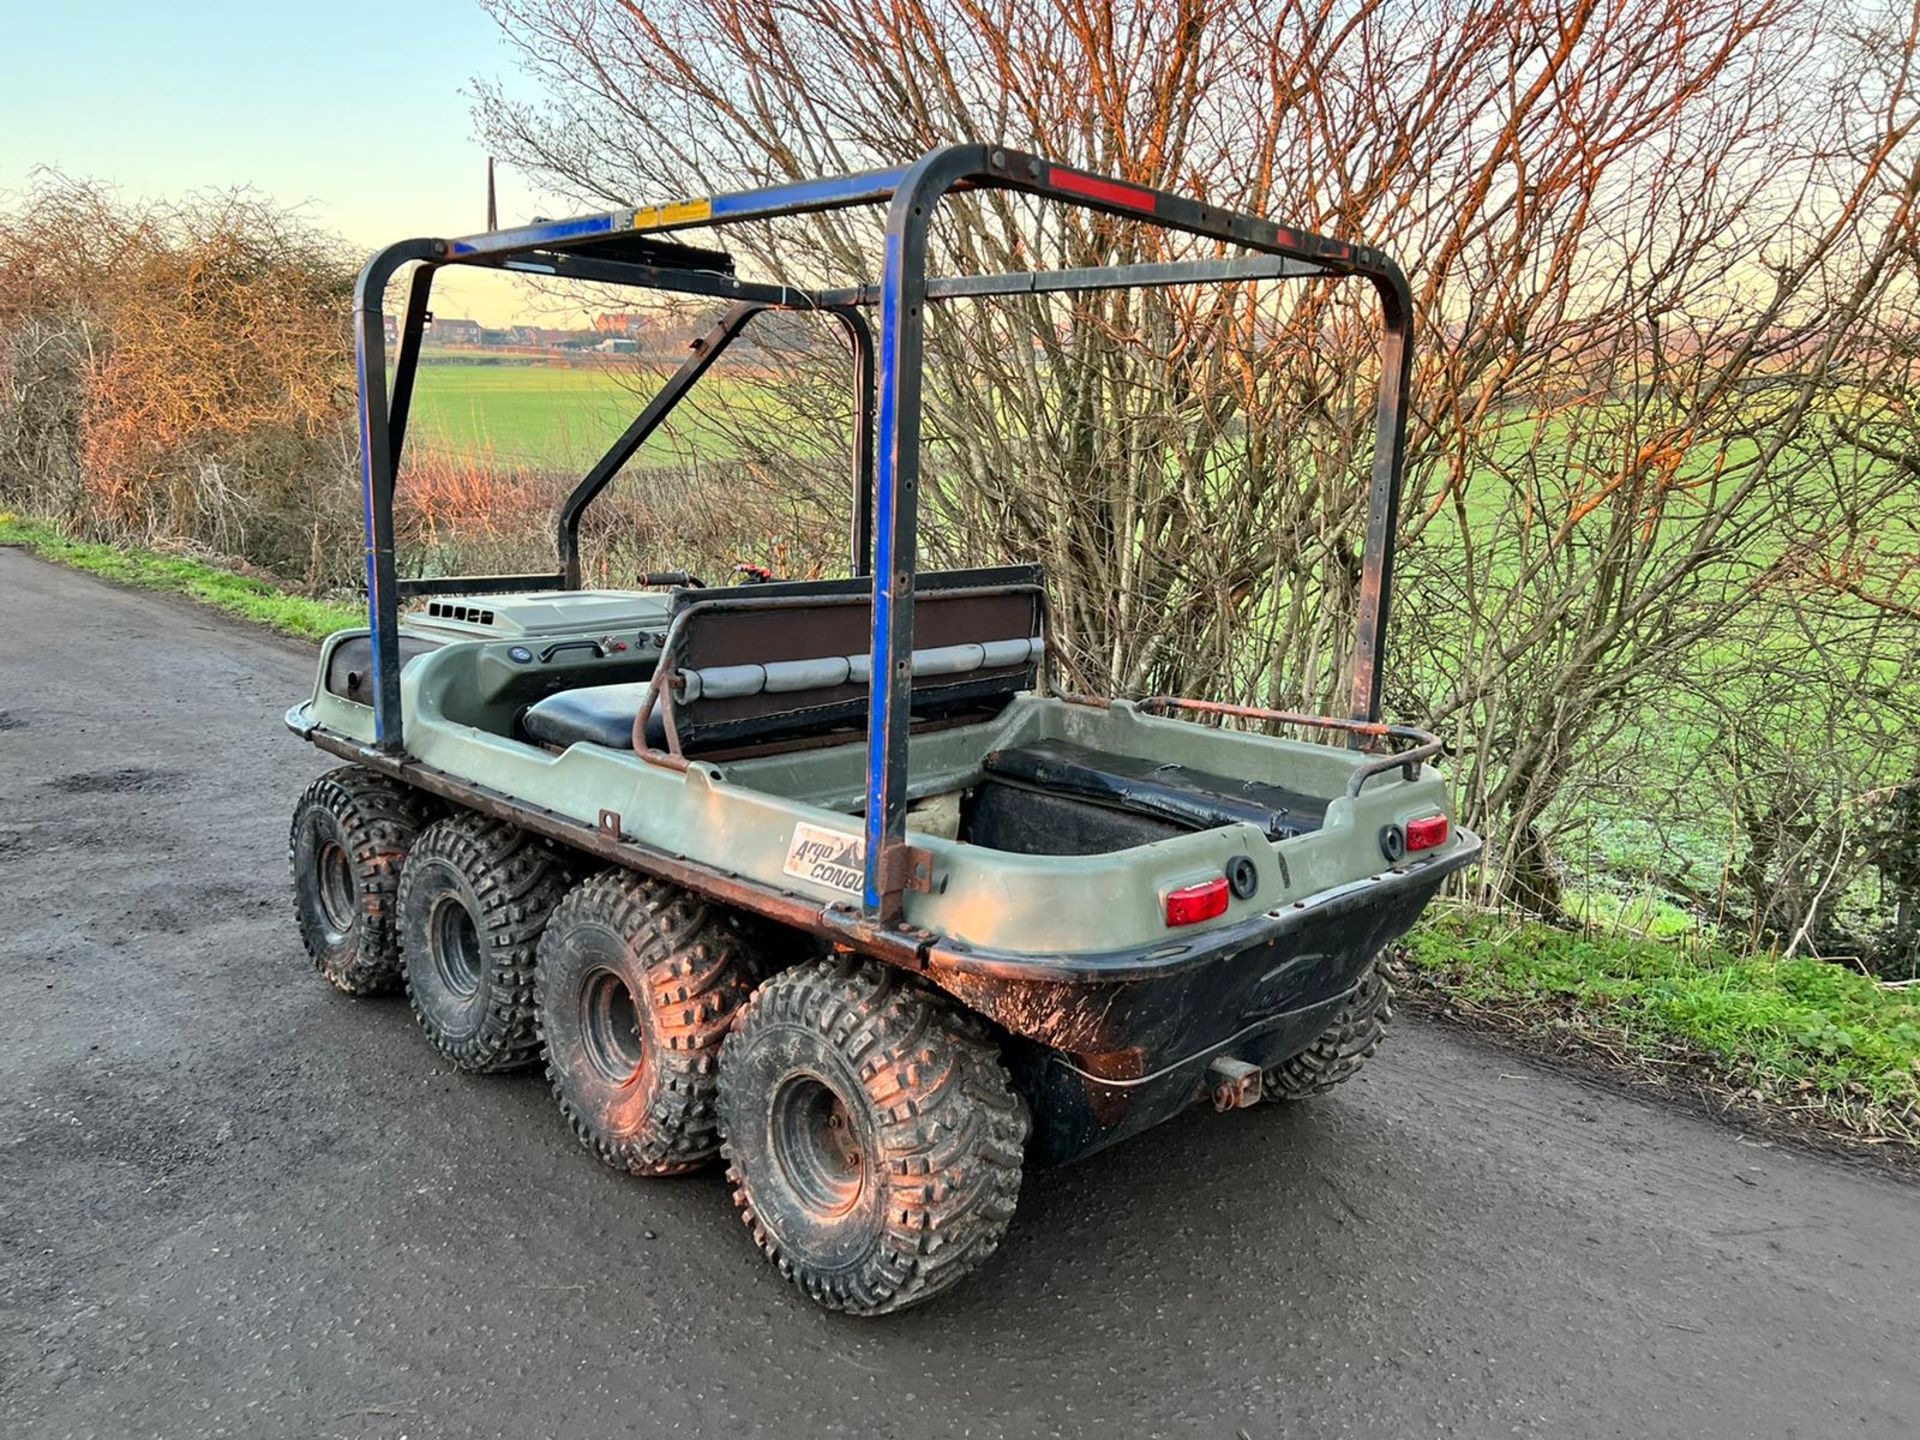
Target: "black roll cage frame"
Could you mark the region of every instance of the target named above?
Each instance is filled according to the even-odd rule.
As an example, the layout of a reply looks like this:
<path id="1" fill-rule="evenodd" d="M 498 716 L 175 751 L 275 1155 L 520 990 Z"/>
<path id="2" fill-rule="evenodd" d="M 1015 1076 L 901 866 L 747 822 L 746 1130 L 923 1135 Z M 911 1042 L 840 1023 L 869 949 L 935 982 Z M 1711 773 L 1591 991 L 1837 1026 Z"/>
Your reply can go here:
<path id="1" fill-rule="evenodd" d="M 1003 147 L 956 145 L 933 149 L 909 166 L 534 224 L 453 239 L 413 239 L 390 246 L 370 258 L 356 282 L 355 321 L 376 748 L 394 755 L 404 751 L 397 613 L 402 596 L 581 588 L 578 529 L 583 513 L 753 318 L 770 310 L 823 312 L 843 325 L 855 357 L 853 576 L 873 578 L 871 673 L 876 677 L 869 708 L 864 909 L 875 920 L 898 920 L 912 862 L 905 835 L 917 533 L 922 345 L 926 303 L 951 298 L 1314 276 L 1356 276 L 1372 282 L 1382 310 L 1381 367 L 1348 718 L 1313 717 L 1367 745 L 1398 731 L 1378 721 L 1412 364 L 1412 300 L 1402 270 L 1380 250 L 1319 236 L 1168 192 L 1081 171 Z M 557 570 L 541 574 L 401 580 L 396 575 L 393 514 L 395 490 L 434 276 L 450 264 L 728 299 L 734 304 L 565 500 L 557 523 Z M 1256 254 L 1219 260 L 928 278 L 926 252 L 931 213 L 952 190 L 1011 189 L 1240 246 Z M 855 206 L 888 205 L 882 281 L 876 285 L 821 291 L 738 279 L 729 255 L 656 238 L 667 233 Z M 386 368 L 385 293 L 393 277 L 413 263 L 390 386 Z M 863 312 L 877 305 L 882 316 L 878 344 Z"/>

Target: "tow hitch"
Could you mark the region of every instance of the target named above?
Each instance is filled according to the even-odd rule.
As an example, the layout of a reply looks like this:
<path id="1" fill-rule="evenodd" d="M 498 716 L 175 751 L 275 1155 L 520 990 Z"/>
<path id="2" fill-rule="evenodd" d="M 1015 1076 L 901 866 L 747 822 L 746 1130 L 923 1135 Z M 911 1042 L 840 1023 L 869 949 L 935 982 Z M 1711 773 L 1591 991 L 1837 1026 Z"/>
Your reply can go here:
<path id="1" fill-rule="evenodd" d="M 1211 1094 L 1216 1110 L 1223 1113 L 1232 1109 L 1249 1107 L 1258 1103 L 1262 1094 L 1262 1071 L 1259 1067 L 1231 1057 L 1219 1057 L 1212 1062 L 1208 1071 L 1212 1086 Z"/>

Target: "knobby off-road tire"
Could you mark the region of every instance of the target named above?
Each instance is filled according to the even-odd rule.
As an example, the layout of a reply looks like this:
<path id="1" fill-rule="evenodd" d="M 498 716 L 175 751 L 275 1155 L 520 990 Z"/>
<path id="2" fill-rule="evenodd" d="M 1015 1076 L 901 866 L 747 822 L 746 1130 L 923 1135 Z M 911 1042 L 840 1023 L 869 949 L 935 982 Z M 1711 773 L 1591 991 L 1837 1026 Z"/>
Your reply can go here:
<path id="1" fill-rule="evenodd" d="M 1392 1015 L 1393 986 L 1385 973 L 1389 958 L 1384 951 L 1370 963 L 1348 1000 L 1329 1025 L 1305 1051 L 1266 1071 L 1263 1077 L 1263 1098 L 1274 1101 L 1300 1100 L 1325 1093 L 1353 1076 L 1378 1049 Z"/>
<path id="2" fill-rule="evenodd" d="M 755 957 L 751 938 L 731 913 L 675 886 L 617 870 L 589 878 L 569 893 L 549 923 L 540 943 L 535 992 L 550 1082 L 563 1114 L 581 1142 L 612 1167 L 638 1175 L 665 1175 L 696 1169 L 719 1153 L 716 1092 L 722 1041 L 753 985 Z"/>
<path id="3" fill-rule="evenodd" d="M 719 1095 L 723 1148 L 736 1204 L 761 1250 L 805 1293 L 823 1306 L 862 1315 L 878 1315 L 927 1300 L 979 1267 L 994 1252 L 1016 1209 L 1028 1121 L 993 1045 L 976 1022 L 893 970 L 871 962 L 821 961 L 794 967 L 760 986 L 735 1024 L 722 1052 Z"/>
<path id="4" fill-rule="evenodd" d="M 411 1006 L 430 1042 L 460 1069 L 476 1073 L 506 1070 L 533 1061 L 540 1047 L 533 996 L 536 948 L 541 932 L 573 879 L 565 853 L 510 823 L 475 814 L 459 814 L 433 824 L 417 838 L 403 870 L 399 891 L 401 950 Z"/>
<path id="5" fill-rule="evenodd" d="M 289 860 L 299 930 L 313 965 L 328 982 L 349 995 L 364 996 L 399 990 L 403 980 L 396 917 L 402 866 L 419 832 L 429 825 L 440 809 L 432 798 L 366 768 L 346 765 L 313 781 L 296 805 L 289 837 Z"/>

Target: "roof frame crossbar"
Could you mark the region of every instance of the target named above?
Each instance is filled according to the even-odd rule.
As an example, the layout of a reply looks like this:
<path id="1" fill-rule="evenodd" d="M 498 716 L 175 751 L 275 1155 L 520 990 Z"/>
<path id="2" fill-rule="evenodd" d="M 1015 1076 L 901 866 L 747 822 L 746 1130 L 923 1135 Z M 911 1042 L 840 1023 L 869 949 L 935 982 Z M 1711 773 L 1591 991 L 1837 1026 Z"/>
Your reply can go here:
<path id="1" fill-rule="evenodd" d="M 767 304 L 806 309 L 818 303 L 812 292 L 797 287 L 740 280 L 724 273 L 610 260 L 564 251 L 531 251 L 485 260 L 466 262 L 530 275 L 696 295 L 729 300 L 756 300 Z"/>
<path id="2" fill-rule="evenodd" d="M 1352 719 L 1377 722 L 1411 378 L 1411 296 L 1402 271 L 1379 250 L 1305 232 L 1162 190 L 1084 172 L 1004 148 L 962 144 L 933 150 L 910 166 L 535 224 L 449 240 L 421 239 L 393 245 L 368 261 L 356 289 L 355 309 L 377 747 L 402 749 L 392 511 L 395 479 L 432 270 L 449 263 L 474 264 L 795 308 L 878 306 L 877 433 L 866 471 L 855 454 L 862 497 L 870 497 L 873 595 L 863 909 L 872 924 L 898 923 L 910 868 L 905 828 L 912 653 L 924 309 L 931 299 L 1305 275 L 1360 276 L 1377 292 L 1382 324 L 1374 445 L 1353 660 Z M 927 278 L 926 259 L 931 216 L 947 193 L 974 188 L 1009 189 L 1199 236 L 1281 262 L 1270 275 L 1250 271 L 1207 274 L 1188 267 L 1111 267 L 1017 276 Z M 763 285 L 708 271 L 609 258 L 609 242 L 865 204 L 888 206 L 882 281 L 849 294 Z M 383 330 L 385 286 L 403 266 L 420 263 L 400 337 L 400 369 L 388 391 Z M 1239 258 L 1194 265 L 1240 266 Z M 856 538 L 857 568 L 868 551 Z"/>
<path id="3" fill-rule="evenodd" d="M 568 496 L 557 520 L 561 588 L 579 588 L 581 581 L 579 529 L 584 512 L 749 324 L 770 310 L 802 308 L 746 299 L 733 305 L 708 333 L 692 342 L 690 355 L 667 380 L 642 411 Z M 835 319 L 847 333 L 856 364 L 854 387 L 854 523 L 850 543 L 852 574 L 868 575 L 871 546 L 871 498 L 873 459 L 872 402 L 874 376 L 874 343 L 865 315 L 848 306 L 807 306 Z"/>
<path id="4" fill-rule="evenodd" d="M 733 256 L 725 251 L 687 245 L 655 236 L 622 234 L 597 243 L 578 244 L 565 253 L 621 264 L 640 264 L 663 269 L 735 275 L 736 267 Z"/>
<path id="5" fill-rule="evenodd" d="M 931 300 L 1107 290 L 1118 288 L 1156 288 L 1190 284 L 1225 283 L 1318 276 L 1330 273 L 1320 264 L 1288 257 L 1262 256 L 1186 262 L 1147 263 L 931 278 L 926 282 L 925 299 Z M 882 290 L 879 284 L 820 292 L 822 303 L 872 306 L 881 302 Z"/>
<path id="6" fill-rule="evenodd" d="M 543 249 L 556 250 L 579 244 L 591 245 L 620 234 L 653 234 L 888 202 L 909 167 L 897 167 L 844 176 L 802 181 L 760 189 L 636 208 L 625 207 L 602 213 L 437 241 L 450 261 Z"/>

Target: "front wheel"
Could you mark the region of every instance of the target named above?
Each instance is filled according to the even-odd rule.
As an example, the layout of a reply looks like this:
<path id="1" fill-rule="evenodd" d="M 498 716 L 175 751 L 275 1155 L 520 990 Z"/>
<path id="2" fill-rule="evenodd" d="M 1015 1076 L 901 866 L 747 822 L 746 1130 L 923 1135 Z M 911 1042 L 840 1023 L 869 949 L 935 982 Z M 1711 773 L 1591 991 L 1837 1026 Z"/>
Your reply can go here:
<path id="1" fill-rule="evenodd" d="M 419 832 L 429 824 L 437 808 L 428 796 L 364 767 L 346 766 L 323 775 L 309 786 L 296 806 L 289 837 L 289 862 L 301 939 L 316 969 L 331 984 L 349 995 L 364 996 L 400 989 L 402 972 L 396 920 L 397 899 L 403 863 Z"/>
<path id="2" fill-rule="evenodd" d="M 1016 1208 L 1028 1122 L 993 1045 L 978 1026 L 938 996 L 873 962 L 813 962 L 784 972 L 758 987 L 723 1046 L 719 1082 L 719 1116 L 734 1198 L 759 1247 L 811 1298 L 829 1308 L 868 1316 L 926 1301 L 982 1265 L 998 1246 Z"/>

